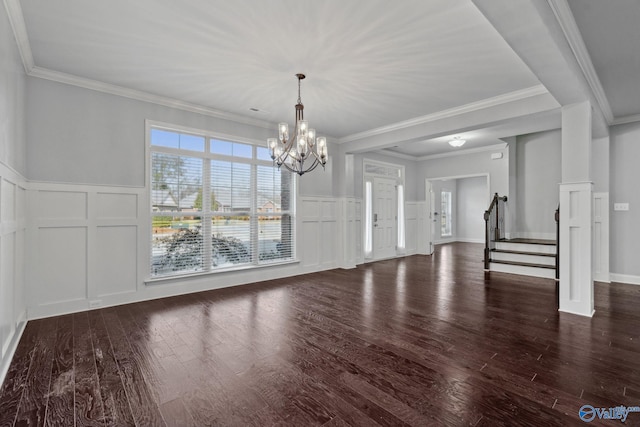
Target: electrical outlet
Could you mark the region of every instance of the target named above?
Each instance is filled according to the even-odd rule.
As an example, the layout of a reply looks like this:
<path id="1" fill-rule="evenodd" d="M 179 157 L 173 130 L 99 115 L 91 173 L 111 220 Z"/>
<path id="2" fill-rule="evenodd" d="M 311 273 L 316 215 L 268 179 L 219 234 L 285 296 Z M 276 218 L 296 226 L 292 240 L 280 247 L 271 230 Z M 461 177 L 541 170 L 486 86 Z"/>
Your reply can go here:
<path id="1" fill-rule="evenodd" d="M 614 211 L 629 211 L 629 203 L 614 203 Z"/>
<path id="2" fill-rule="evenodd" d="M 93 300 L 89 301 L 89 308 L 96 308 L 101 307 L 102 303 L 102 301 L 100 300 Z"/>

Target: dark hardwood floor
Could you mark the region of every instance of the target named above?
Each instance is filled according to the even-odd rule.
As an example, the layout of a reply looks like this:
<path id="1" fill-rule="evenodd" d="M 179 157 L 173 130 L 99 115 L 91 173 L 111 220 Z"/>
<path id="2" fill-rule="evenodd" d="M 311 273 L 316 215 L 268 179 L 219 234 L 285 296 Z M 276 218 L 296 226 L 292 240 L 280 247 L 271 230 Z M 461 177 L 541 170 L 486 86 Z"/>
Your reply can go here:
<path id="1" fill-rule="evenodd" d="M 0 426 L 45 425 L 233 426 L 306 425 L 523 426 L 584 425 L 577 414 L 581 406 L 607 407 L 640 405 L 640 286 L 596 284 L 596 315 L 591 319 L 557 312 L 554 281 L 482 271 L 482 246 L 458 243 L 439 246 L 434 256 L 414 256 L 364 265 L 352 270 L 337 270 L 33 321 L 29 321 L 0 393 Z M 630 413 L 624 425 L 640 425 L 640 413 Z M 595 420 L 589 425 L 614 425 L 620 422 Z"/>

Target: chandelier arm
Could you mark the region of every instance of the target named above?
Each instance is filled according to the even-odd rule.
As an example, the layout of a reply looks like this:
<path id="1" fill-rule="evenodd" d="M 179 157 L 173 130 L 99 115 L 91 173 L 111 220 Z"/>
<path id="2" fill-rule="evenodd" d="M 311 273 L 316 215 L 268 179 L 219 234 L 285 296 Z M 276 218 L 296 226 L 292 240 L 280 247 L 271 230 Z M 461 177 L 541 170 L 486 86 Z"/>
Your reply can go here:
<path id="1" fill-rule="evenodd" d="M 300 176 L 317 168 L 318 164 L 322 165 L 324 170 L 327 159 L 325 146 L 320 147 L 315 139 L 315 130 L 311 140 L 306 133 L 306 129 L 304 135 L 297 135 L 301 129 L 300 124 L 304 119 L 304 106 L 301 100 L 301 80 L 305 78 L 304 74 L 296 74 L 298 81 L 298 98 L 295 107 L 295 119 L 293 132 L 291 133 L 280 131 L 280 140 L 274 138 L 268 141 L 270 148 L 272 157 L 279 170 L 283 164 L 286 170 L 297 173 Z M 274 155 L 276 147 L 280 154 L 276 156 Z M 288 128 L 285 122 L 282 129 Z M 303 137 L 304 141 L 300 141 L 299 137 Z M 319 148 L 323 148 L 319 153 Z"/>

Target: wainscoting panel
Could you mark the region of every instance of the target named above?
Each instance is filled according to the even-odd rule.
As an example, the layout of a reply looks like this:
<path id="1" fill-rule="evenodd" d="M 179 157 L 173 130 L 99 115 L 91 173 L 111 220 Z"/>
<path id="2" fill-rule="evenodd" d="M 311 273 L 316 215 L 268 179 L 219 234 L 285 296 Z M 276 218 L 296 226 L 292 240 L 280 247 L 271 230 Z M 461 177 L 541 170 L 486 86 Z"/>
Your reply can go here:
<path id="1" fill-rule="evenodd" d="M 140 273 L 140 265 L 146 265 L 146 252 L 141 251 L 141 245 L 149 245 L 142 232 L 140 213 L 144 192 L 143 188 L 130 188 L 48 183 L 29 183 L 27 200 L 30 216 L 26 245 L 33 248 L 32 266 L 26 277 L 28 293 L 28 318 L 36 318 L 84 310 L 94 307 L 129 301 L 120 295 L 134 293 L 141 288 L 143 277 Z"/>
<path id="2" fill-rule="evenodd" d="M 8 222 L 15 221 L 16 213 L 16 205 L 15 201 L 16 193 L 16 185 L 2 178 L 1 183 L 0 193 L 1 197 L 0 212 L 0 216 L 4 222 Z"/>
<path id="3" fill-rule="evenodd" d="M 14 311 L 15 287 L 7 285 L 0 287 L 0 301 L 2 301 L 2 310 L 0 322 L 0 337 L 2 337 L 2 356 L 7 352 L 9 344 L 9 339 L 15 332 L 15 325 L 12 319 L 16 318 L 16 314 Z M 0 237 L 0 279 L 3 284 L 11 284 L 15 283 L 14 271 L 15 255 L 15 234 L 11 233 Z"/>
<path id="4" fill-rule="evenodd" d="M 25 230 L 26 226 L 25 187 L 25 181 L 23 177 L 0 161 L 0 383 L 2 383 L 11 359 L 26 323 L 26 304 L 24 288 L 25 254 Z"/>
<path id="5" fill-rule="evenodd" d="M 57 304 L 85 300 L 87 296 L 87 227 L 44 227 L 39 229 L 38 234 L 36 260 L 35 268 L 37 276 L 43 279 L 43 284 L 33 296 L 39 304 Z"/>
<path id="6" fill-rule="evenodd" d="M 593 272 L 595 281 L 610 282 L 609 265 L 609 193 L 594 193 L 593 198 Z"/>
<path id="7" fill-rule="evenodd" d="M 30 182 L 26 198 L 30 217 L 25 242 L 28 248 L 33 248 L 26 277 L 28 308 L 27 316 L 31 319 L 144 300 L 301 274 L 339 267 L 344 250 L 340 238 L 343 228 L 343 200 L 330 197 L 300 197 L 298 201 L 297 232 L 297 262 L 251 269 L 155 280 L 149 278 L 150 229 L 147 190 L 140 188 L 82 185 Z M 360 227 L 360 217 L 356 216 L 354 203 L 352 216 L 356 234 Z"/>
<path id="8" fill-rule="evenodd" d="M 136 194 L 99 192 L 96 196 L 96 215 L 97 219 L 132 219 L 134 220 L 138 218 L 138 195 Z"/>
<path id="9" fill-rule="evenodd" d="M 95 297 L 99 298 L 116 294 L 136 292 L 137 286 L 137 237 L 138 231 L 136 226 L 97 226 L 97 239 L 100 243 L 96 249 L 94 266 L 95 271 L 92 276 L 95 280 L 92 286 L 95 290 Z"/>
<path id="10" fill-rule="evenodd" d="M 339 242 L 338 225 L 337 220 L 326 220 L 321 223 L 321 237 L 319 241 L 322 249 L 322 259 L 321 266 L 325 269 L 333 268 L 336 264 L 337 260 L 337 256 L 340 250 L 338 243 Z"/>
<path id="11" fill-rule="evenodd" d="M 83 220 L 87 219 L 87 193 L 83 192 L 61 191 L 39 191 L 37 199 L 36 212 L 37 218 L 41 220 L 53 219 L 64 220 Z"/>
<path id="12" fill-rule="evenodd" d="M 405 247 L 407 256 L 417 253 L 417 246 L 419 234 L 418 213 L 418 202 L 407 202 L 405 205 Z"/>
<path id="13" fill-rule="evenodd" d="M 340 241 L 338 221 L 339 201 L 330 197 L 306 197 L 299 198 L 299 212 L 301 212 L 299 223 L 298 244 L 299 254 L 304 272 L 312 272 L 336 267 L 339 263 L 340 255 L 340 249 L 338 245 Z"/>
<path id="14" fill-rule="evenodd" d="M 364 262 L 363 241 L 362 199 L 354 199 L 353 204 L 354 209 L 353 213 L 354 227 L 355 231 L 354 235 L 354 239 L 351 245 L 355 247 L 355 260 L 356 264 L 360 264 Z"/>

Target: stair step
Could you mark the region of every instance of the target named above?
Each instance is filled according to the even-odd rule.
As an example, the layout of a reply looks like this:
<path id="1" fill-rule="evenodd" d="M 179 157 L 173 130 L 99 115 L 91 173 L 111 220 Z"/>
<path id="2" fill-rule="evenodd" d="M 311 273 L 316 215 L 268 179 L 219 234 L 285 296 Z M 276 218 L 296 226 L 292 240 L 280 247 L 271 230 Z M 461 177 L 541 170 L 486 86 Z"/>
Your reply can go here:
<path id="1" fill-rule="evenodd" d="M 526 265 L 521 265 L 524 263 L 502 263 L 491 261 L 489 270 L 493 272 L 497 272 L 544 278 L 553 279 L 555 278 L 555 269 L 544 266 Z"/>
<path id="2" fill-rule="evenodd" d="M 521 262 L 514 261 L 500 260 L 493 260 L 493 259 L 489 261 L 492 263 L 503 264 L 519 266 L 549 269 L 555 270 L 555 265 L 549 265 L 533 263 Z"/>
<path id="3" fill-rule="evenodd" d="M 543 265 L 548 266 L 555 266 L 555 260 L 556 262 L 555 254 L 524 251 L 519 251 L 503 250 L 497 249 L 499 250 L 493 250 L 490 255 L 490 259 L 495 262 L 509 262 L 521 264 Z"/>
<path id="4" fill-rule="evenodd" d="M 556 240 L 544 239 L 539 239 L 519 238 L 512 239 L 500 239 L 496 242 L 511 243 L 520 243 L 540 245 L 551 245 L 556 246 Z"/>
<path id="5" fill-rule="evenodd" d="M 518 251 L 514 250 L 498 249 L 492 249 L 491 252 L 512 254 L 525 255 L 540 256 L 551 257 L 555 258 L 556 254 L 554 253 L 533 252 L 529 251 Z"/>
<path id="6" fill-rule="evenodd" d="M 495 249 L 501 251 L 531 252 L 538 254 L 550 254 L 555 256 L 556 250 L 556 243 L 548 243 L 553 241 L 543 241 L 544 243 L 538 243 L 542 241 L 538 240 L 537 243 L 530 241 L 534 239 L 512 239 L 510 240 L 501 240 L 495 241 Z"/>

